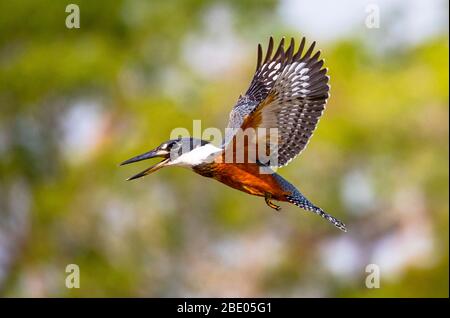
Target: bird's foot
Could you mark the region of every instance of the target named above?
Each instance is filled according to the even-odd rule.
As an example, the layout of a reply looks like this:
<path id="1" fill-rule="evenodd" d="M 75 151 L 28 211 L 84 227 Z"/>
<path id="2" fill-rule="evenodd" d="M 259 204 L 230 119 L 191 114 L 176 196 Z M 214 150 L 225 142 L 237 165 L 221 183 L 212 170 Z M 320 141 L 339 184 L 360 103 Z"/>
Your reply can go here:
<path id="1" fill-rule="evenodd" d="M 281 207 L 275 204 L 271 201 L 272 196 L 270 194 L 266 194 L 265 197 L 265 201 L 268 206 L 276 210 L 276 211 L 280 211 L 281 209 Z"/>

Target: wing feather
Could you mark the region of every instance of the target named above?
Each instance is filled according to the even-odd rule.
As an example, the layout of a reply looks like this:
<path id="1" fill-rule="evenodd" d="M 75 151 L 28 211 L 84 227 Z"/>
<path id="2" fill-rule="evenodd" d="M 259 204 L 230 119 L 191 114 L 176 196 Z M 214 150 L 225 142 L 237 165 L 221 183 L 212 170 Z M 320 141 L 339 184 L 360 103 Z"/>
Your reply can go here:
<path id="1" fill-rule="evenodd" d="M 325 107 L 329 92 L 327 69 L 323 68 L 324 62 L 320 57 L 322 51 L 318 50 L 314 53 L 316 42 L 312 42 L 305 53 L 306 41 L 303 37 L 297 50 L 295 50 L 295 40 L 291 39 L 288 48 L 284 48 L 286 39 L 282 38 L 274 54 L 274 42 L 271 36 L 264 59 L 262 46 L 258 44 L 258 55 L 256 72 L 245 95 L 240 97 L 237 103 L 231 112 L 228 126 L 229 130 L 226 135 L 224 142 L 224 147 L 232 141 L 238 129 L 256 128 L 278 128 L 277 151 L 271 155 L 276 157 L 277 166 L 284 166 L 299 154 L 306 146 L 314 130 Z M 264 146 L 269 149 L 270 143 L 266 142 Z"/>

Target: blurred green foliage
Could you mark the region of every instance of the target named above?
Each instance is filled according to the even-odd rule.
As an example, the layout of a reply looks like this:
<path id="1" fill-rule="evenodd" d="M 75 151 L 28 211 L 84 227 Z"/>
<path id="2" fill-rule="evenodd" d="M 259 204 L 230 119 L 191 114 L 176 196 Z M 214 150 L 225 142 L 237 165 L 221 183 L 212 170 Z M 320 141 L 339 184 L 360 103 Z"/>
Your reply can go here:
<path id="1" fill-rule="evenodd" d="M 281 214 L 268 209 L 262 199 L 249 196 L 181 169 L 166 169 L 137 182 L 124 182 L 125 178 L 148 163 L 118 169 L 117 163 L 167 140 L 173 127 L 192 127 L 192 119 L 202 119 L 203 127 L 225 127 L 229 110 L 248 84 L 255 64 L 256 42 L 266 43 L 268 36 L 302 36 L 274 17 L 277 1 L 136 1 L 80 1 L 81 29 L 66 29 L 65 1 L 2 1 L 0 5 L 0 292 L 4 296 L 265 296 L 448 297 L 448 176 L 448 32 L 416 45 L 378 52 L 358 37 L 321 45 L 331 79 L 331 99 L 310 145 L 298 160 L 279 171 L 317 204 L 346 222 L 350 231 L 344 235 L 315 216 L 284 204 Z M 231 11 L 230 28 L 242 48 L 221 75 L 204 75 L 191 67 L 188 39 L 213 38 L 204 19 L 213 8 Z M 368 185 L 372 198 L 352 206 L 343 193 L 355 177 Z M 365 288 L 365 264 L 381 263 L 381 289 Z M 64 285 L 66 264 L 77 263 L 81 270 L 81 289 L 67 289 Z M 330 254 L 337 241 L 343 247 Z M 382 263 L 392 264 L 385 272 Z M 203 61 L 212 65 L 220 61 Z"/>

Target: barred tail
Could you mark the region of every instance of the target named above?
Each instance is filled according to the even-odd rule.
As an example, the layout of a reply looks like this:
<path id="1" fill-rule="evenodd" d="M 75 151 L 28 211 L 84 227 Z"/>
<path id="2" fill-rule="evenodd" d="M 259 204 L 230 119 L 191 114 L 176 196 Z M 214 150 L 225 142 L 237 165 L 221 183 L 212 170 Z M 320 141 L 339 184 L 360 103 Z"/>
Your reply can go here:
<path id="1" fill-rule="evenodd" d="M 314 205 L 302 195 L 299 193 L 294 193 L 294 195 L 290 196 L 286 196 L 286 199 L 291 203 L 305 210 L 311 211 L 321 216 L 327 220 L 338 228 L 345 232 L 347 232 L 347 230 L 345 224 L 339 220 L 323 211 L 321 208 L 317 207 Z"/>

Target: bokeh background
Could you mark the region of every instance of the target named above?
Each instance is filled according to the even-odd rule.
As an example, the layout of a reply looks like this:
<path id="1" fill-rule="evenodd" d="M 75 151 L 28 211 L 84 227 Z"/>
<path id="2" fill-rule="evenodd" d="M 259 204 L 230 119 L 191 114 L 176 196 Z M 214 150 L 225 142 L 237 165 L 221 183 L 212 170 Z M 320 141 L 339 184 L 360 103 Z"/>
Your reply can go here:
<path id="1" fill-rule="evenodd" d="M 80 8 L 81 28 L 68 30 L 65 25 L 67 1 L 0 1 L 0 295 L 21 297 L 154 296 L 418 297 L 448 297 L 449 206 L 448 1 L 353 0 L 339 1 L 211 1 L 199 0 L 177 1 L 76 1 Z M 346 235 L 315 215 L 285 204 L 279 214 L 268 208 L 261 198 L 249 196 L 180 168 L 166 169 L 135 182 L 125 182 L 126 177 L 149 166 L 149 162 L 119 168 L 117 163 L 166 141 L 174 127 L 192 128 L 192 119 L 202 119 L 202 127 L 225 127 L 230 110 L 239 95 L 246 90 L 255 68 L 257 43 L 267 44 L 269 35 L 315 39 L 322 51 L 331 77 L 331 99 L 311 143 L 301 157 L 279 171 L 315 203 L 344 221 L 350 230 Z M 379 290 L 365 287 L 365 265 L 373 263 L 380 267 L 381 283 Z M 81 289 L 65 288 L 66 264 L 80 265 Z M 369 2 L 380 9 L 380 28 L 367 28 L 365 22 Z"/>

